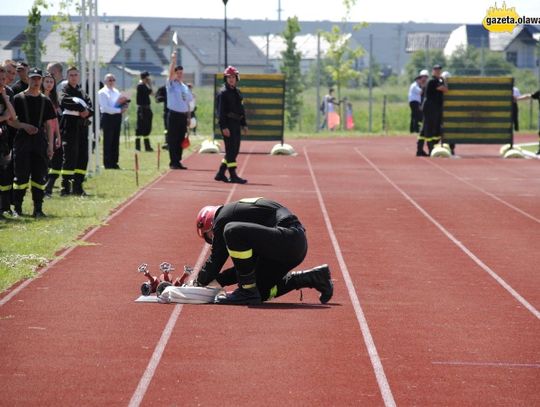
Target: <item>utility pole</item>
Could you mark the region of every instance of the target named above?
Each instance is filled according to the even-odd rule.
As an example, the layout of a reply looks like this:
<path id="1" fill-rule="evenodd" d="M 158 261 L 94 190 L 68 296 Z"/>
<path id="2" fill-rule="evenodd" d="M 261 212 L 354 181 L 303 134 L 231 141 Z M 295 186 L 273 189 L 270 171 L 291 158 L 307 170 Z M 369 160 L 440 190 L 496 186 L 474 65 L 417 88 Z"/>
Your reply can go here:
<path id="1" fill-rule="evenodd" d="M 369 74 L 368 78 L 369 98 L 369 115 L 368 130 L 371 134 L 372 130 L 372 106 L 373 102 L 372 97 L 373 74 L 372 70 L 373 66 L 372 62 L 373 58 L 373 34 L 369 34 Z"/>
<path id="2" fill-rule="evenodd" d="M 281 7 L 281 0 L 278 0 L 278 10 L 277 8 L 278 16 L 278 21 L 281 22 L 281 13 L 283 10 Z"/>
<path id="3" fill-rule="evenodd" d="M 321 74 L 321 68 L 320 47 L 321 33 L 317 31 L 317 75 L 316 84 L 317 82 L 316 91 L 316 98 L 317 102 L 316 107 L 316 118 L 317 116 L 316 125 L 316 132 L 320 131 L 321 122 L 321 118 L 320 103 L 321 103 L 320 96 L 320 88 L 321 82 L 320 78 Z"/>
<path id="4" fill-rule="evenodd" d="M 398 42 L 396 58 L 396 71 L 397 75 L 400 75 L 401 67 L 400 69 L 400 64 L 401 44 L 401 36 L 403 29 L 402 23 L 397 26 L 398 38 Z"/>
<path id="5" fill-rule="evenodd" d="M 228 43 L 227 24 L 227 17 L 226 8 L 228 0 L 223 0 L 224 6 L 224 67 L 227 68 L 228 64 L 228 51 L 227 47 Z"/>
<path id="6" fill-rule="evenodd" d="M 125 90 L 125 70 L 127 55 L 125 45 L 125 31 L 123 28 L 121 31 L 121 46 L 123 50 L 122 72 L 122 90 Z"/>

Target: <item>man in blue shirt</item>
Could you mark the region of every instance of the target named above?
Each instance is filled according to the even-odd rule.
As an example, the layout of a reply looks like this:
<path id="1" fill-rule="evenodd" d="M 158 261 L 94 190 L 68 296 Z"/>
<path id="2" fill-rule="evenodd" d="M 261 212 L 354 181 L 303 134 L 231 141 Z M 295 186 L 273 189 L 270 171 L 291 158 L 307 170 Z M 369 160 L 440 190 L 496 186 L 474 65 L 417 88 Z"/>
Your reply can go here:
<path id="1" fill-rule="evenodd" d="M 187 85 L 183 83 L 183 67 L 180 65 L 176 65 L 176 52 L 172 52 L 169 70 L 169 77 L 166 84 L 167 96 L 167 109 L 169 110 L 168 121 L 167 144 L 168 142 L 170 160 L 169 169 L 188 169 L 181 164 L 182 155 L 182 143 L 186 135 L 190 120 L 190 113 L 189 104 L 193 98 Z"/>

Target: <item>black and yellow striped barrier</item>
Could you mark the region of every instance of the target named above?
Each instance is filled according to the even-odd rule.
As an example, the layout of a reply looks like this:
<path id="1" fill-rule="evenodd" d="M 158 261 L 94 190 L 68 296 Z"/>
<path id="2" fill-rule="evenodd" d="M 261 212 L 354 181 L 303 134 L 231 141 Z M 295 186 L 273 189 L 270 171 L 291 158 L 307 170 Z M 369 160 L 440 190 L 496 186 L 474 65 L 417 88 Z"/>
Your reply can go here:
<path id="1" fill-rule="evenodd" d="M 279 141 L 283 142 L 284 124 L 284 88 L 285 86 L 284 75 L 280 74 L 241 74 L 241 79 L 238 86 L 243 96 L 244 107 L 246 112 L 246 120 L 249 128 L 248 136 L 242 138 L 246 140 Z M 215 109 L 214 110 L 214 138 L 222 138 Z M 216 74 L 215 79 L 215 96 L 223 85 L 223 74 Z M 216 106 L 216 100 L 213 105 Z"/>
<path id="2" fill-rule="evenodd" d="M 443 117 L 443 132 L 444 142 L 452 143 L 485 144 L 504 144 L 513 142 L 512 111 L 513 91 L 513 77 L 449 77 L 448 82 L 449 91 L 444 94 Z"/>

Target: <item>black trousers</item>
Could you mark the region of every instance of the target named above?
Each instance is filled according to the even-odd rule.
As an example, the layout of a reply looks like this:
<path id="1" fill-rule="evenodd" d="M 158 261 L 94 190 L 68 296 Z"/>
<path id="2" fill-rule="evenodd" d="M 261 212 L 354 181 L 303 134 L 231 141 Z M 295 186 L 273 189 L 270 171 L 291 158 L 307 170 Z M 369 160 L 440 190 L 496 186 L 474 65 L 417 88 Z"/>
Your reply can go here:
<path id="1" fill-rule="evenodd" d="M 438 142 L 440 139 L 442 131 L 441 124 L 442 126 L 442 108 L 437 107 L 429 105 L 425 105 L 423 113 L 423 134 L 427 142 Z"/>
<path id="2" fill-rule="evenodd" d="M 84 125 L 84 121 L 75 116 L 64 116 L 62 120 L 62 127 L 61 125 L 63 147 L 59 151 L 63 151 L 62 170 L 61 169 L 62 177 L 66 179 L 74 179 L 76 173 L 85 177 L 88 161 L 88 126 Z"/>
<path id="3" fill-rule="evenodd" d="M 420 122 L 422 122 L 422 111 L 420 108 L 420 103 L 416 101 L 410 101 L 409 104 L 411 112 L 410 127 L 410 133 L 418 133 L 420 130 Z"/>
<path id="4" fill-rule="evenodd" d="M 228 168 L 236 167 L 236 160 L 240 150 L 241 138 L 241 129 L 240 122 L 230 120 L 228 126 L 229 124 L 230 137 L 223 137 L 224 142 L 225 146 L 225 157 L 223 163 L 227 164 Z"/>
<path id="5" fill-rule="evenodd" d="M 13 158 L 3 166 L 0 166 L 0 202 L 1 204 L 0 209 L 2 212 L 10 209 L 10 207 L 12 200 L 12 193 L 14 173 Z"/>
<path id="6" fill-rule="evenodd" d="M 137 116 L 136 131 L 135 133 L 137 137 L 144 136 L 149 136 L 152 129 L 153 113 L 150 106 L 143 106 L 139 105 L 137 108 Z"/>
<path id="7" fill-rule="evenodd" d="M 186 135 L 188 123 L 187 122 L 187 113 L 182 113 L 171 110 L 169 110 L 167 132 L 167 138 L 170 160 L 169 166 L 179 165 L 182 158 L 183 150 L 181 146 Z"/>
<path id="8" fill-rule="evenodd" d="M 47 178 L 48 168 L 47 148 L 48 144 L 46 137 L 42 132 L 31 136 L 20 130 L 15 138 L 13 150 L 14 169 L 13 198 L 13 203 L 18 206 L 22 204 L 26 190 L 31 186 L 33 202 L 40 204 L 43 200 Z"/>
<path id="9" fill-rule="evenodd" d="M 517 102 L 513 102 L 512 107 L 512 119 L 515 131 L 519 131 L 519 111 Z"/>
<path id="10" fill-rule="evenodd" d="M 243 252 L 247 250 L 252 250 L 252 262 L 255 271 L 257 287 L 263 300 L 269 299 L 272 288 L 278 284 L 287 273 L 299 265 L 304 259 L 307 253 L 308 244 L 304 229 L 299 223 L 286 227 L 277 226 L 269 227 L 247 222 L 229 222 L 223 231 L 228 250 Z M 242 270 L 246 263 L 241 264 L 244 259 L 239 260 L 232 257 L 235 269 L 223 271 L 232 275 L 222 275 L 221 279 L 236 278 L 232 274 L 237 272 L 242 273 L 247 270 Z"/>
<path id="11" fill-rule="evenodd" d="M 103 160 L 105 168 L 117 168 L 119 159 L 119 147 L 122 118 L 122 114 L 108 114 L 104 113 L 101 117 L 101 123 L 103 131 Z"/>

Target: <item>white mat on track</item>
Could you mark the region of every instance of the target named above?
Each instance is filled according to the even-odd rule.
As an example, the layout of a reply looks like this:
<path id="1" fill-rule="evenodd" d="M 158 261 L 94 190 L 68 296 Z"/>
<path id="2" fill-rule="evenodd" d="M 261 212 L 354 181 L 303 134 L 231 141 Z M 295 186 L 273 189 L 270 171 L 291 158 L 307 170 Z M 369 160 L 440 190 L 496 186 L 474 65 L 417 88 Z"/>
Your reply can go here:
<path id="1" fill-rule="evenodd" d="M 165 288 L 160 297 L 154 296 L 141 296 L 136 299 L 135 302 L 150 303 L 170 303 L 193 304 L 200 304 L 213 303 L 216 295 L 220 292 L 221 288 L 209 287 L 202 287 L 184 286 L 178 287 L 174 286 L 170 286 Z"/>

